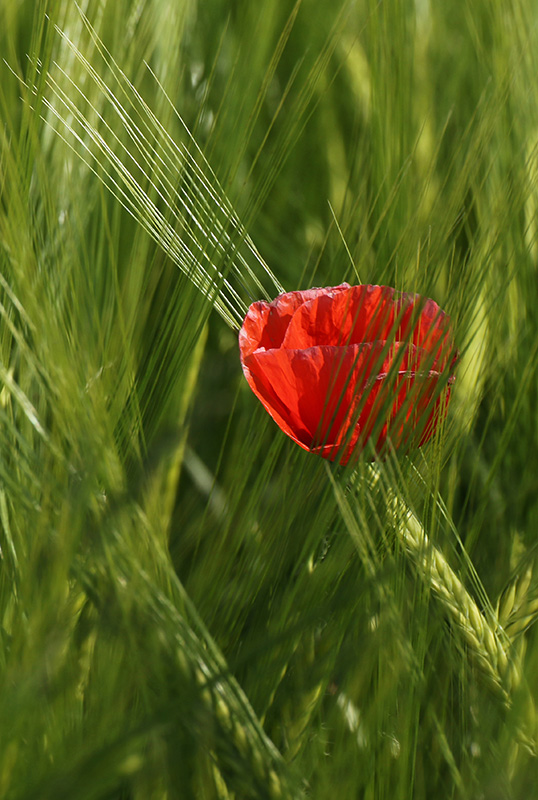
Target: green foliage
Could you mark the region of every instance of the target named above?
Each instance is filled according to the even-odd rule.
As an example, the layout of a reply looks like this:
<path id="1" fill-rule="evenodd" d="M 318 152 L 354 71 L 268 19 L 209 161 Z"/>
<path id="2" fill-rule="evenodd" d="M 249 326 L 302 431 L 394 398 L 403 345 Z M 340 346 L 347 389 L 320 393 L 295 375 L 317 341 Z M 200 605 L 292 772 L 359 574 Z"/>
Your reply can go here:
<path id="1" fill-rule="evenodd" d="M 538 120 L 536 10 L 531 0 L 459 2 L 224 0 L 113 0 L 5 2 L 0 5 L 0 115 L 0 797 L 19 799 L 209 798 L 529 798 L 538 780 L 538 644 L 533 626 L 538 612 L 535 533 L 538 528 L 537 307 Z M 344 282 L 386 284 L 432 297 L 452 315 L 460 357 L 448 419 L 434 440 L 412 456 L 393 455 L 373 466 L 367 451 L 354 469 L 335 466 L 300 450 L 282 435 L 254 398 L 240 372 L 236 333 L 250 302 L 290 290 Z"/>

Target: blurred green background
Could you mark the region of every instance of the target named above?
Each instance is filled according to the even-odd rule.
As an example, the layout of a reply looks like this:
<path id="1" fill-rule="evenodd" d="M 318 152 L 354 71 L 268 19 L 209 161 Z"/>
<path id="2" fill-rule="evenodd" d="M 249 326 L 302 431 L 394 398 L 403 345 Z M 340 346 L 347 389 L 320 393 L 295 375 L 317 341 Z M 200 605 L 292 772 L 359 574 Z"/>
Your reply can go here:
<path id="1" fill-rule="evenodd" d="M 537 6 L 532 0 L 382 1 L 190 0 L 2 0 L 0 7 L 0 385 L 0 796 L 8 798 L 334 798 L 534 798 L 536 791 L 538 645 L 532 625 L 538 612 L 538 584 L 533 573 L 538 525 L 537 271 L 538 147 Z M 247 387 L 239 362 L 236 333 L 249 303 L 287 291 L 344 282 L 385 284 L 433 298 L 451 315 L 460 357 L 448 418 L 438 438 L 411 457 L 397 455 L 374 468 L 365 454 L 355 470 L 339 468 L 300 450 L 279 431 Z"/>

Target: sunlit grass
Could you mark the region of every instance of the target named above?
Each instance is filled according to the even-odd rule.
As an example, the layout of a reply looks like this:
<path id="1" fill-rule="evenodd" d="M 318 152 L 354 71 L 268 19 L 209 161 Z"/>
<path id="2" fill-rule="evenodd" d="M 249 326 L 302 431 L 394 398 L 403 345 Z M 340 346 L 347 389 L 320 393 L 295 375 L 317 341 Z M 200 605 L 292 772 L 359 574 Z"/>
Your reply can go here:
<path id="1" fill-rule="evenodd" d="M 3 64 L 0 85 L 0 670 L 0 796 L 18 798 L 331 798 L 532 797 L 537 778 L 537 643 L 538 583 L 534 575 L 538 516 L 536 243 L 538 95 L 536 89 L 536 19 L 532 3 L 375 3 L 193 2 L 54 2 L 2 4 L 0 11 Z M 393 453 L 373 464 L 369 447 L 356 465 L 338 467 L 299 449 L 281 433 L 253 396 L 241 373 L 236 336 L 249 302 L 297 289 L 345 282 L 381 283 L 434 298 L 451 316 L 460 357 L 448 417 L 430 443 L 410 456 Z"/>

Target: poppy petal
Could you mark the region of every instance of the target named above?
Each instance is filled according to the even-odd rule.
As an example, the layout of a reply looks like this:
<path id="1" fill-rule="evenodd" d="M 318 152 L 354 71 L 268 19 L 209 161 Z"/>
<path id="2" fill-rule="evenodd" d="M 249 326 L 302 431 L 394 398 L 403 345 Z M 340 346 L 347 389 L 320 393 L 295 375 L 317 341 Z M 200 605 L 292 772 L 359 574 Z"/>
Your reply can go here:
<path id="1" fill-rule="evenodd" d="M 250 386 L 272 416 L 278 415 L 295 437 L 308 447 L 326 441 L 333 444 L 341 438 L 344 421 L 356 403 L 356 399 L 376 364 L 376 354 L 373 350 L 382 351 L 382 344 L 368 344 L 343 348 L 328 346 L 320 346 L 299 350 L 274 349 L 267 351 L 257 351 L 245 360 Z"/>
<path id="2" fill-rule="evenodd" d="M 296 310 L 289 324 L 281 347 L 293 349 L 325 344 L 342 346 L 388 339 L 394 323 L 394 291 L 391 287 L 362 285 L 348 288 L 344 291 L 338 291 L 342 287 L 335 287 L 326 293 L 308 300 Z"/>
<path id="3" fill-rule="evenodd" d="M 345 283 L 337 287 L 319 288 L 313 288 L 308 290 L 291 292 L 281 295 L 271 302 L 259 301 L 251 305 L 239 334 L 239 342 L 241 355 L 243 359 L 251 353 L 258 349 L 273 349 L 281 346 L 289 324 L 296 311 L 305 303 L 330 292 L 337 294 L 344 294 L 351 288 Z"/>

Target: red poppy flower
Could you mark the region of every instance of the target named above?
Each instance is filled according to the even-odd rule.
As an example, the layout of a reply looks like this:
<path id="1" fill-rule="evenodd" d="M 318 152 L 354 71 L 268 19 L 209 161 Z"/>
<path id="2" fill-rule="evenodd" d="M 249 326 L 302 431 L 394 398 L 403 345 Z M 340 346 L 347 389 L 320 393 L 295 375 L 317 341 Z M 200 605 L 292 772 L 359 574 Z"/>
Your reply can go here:
<path id="1" fill-rule="evenodd" d="M 302 448 L 345 464 L 372 439 L 377 453 L 382 453 L 389 439 L 394 447 L 407 449 L 424 444 L 432 435 L 438 422 L 445 413 L 453 380 L 448 371 L 455 359 L 450 319 L 434 301 L 383 286 L 343 284 L 339 286 L 286 293 L 271 302 L 259 301 L 250 306 L 239 335 L 240 354 L 243 371 L 252 390 L 281 429 Z"/>

